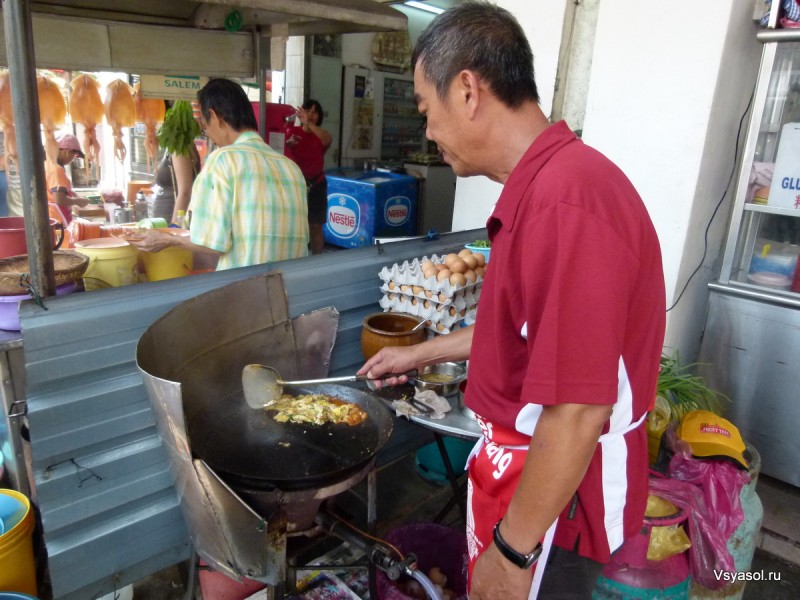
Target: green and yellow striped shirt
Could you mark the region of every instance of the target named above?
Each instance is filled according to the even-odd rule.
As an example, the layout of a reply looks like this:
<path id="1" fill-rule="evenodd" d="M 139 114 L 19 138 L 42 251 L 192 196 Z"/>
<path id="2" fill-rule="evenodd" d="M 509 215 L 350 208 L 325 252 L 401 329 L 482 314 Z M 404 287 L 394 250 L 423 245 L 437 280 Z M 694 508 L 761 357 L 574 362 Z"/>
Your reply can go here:
<path id="1" fill-rule="evenodd" d="M 241 134 L 234 143 L 217 149 L 209 155 L 203 168 L 193 184 L 191 199 L 191 242 L 223 253 L 218 262 L 217 270 L 227 269 L 299 257 L 307 256 L 309 236 L 307 216 L 306 184 L 301 172 L 294 162 L 270 148 L 256 132 L 248 131 Z"/>

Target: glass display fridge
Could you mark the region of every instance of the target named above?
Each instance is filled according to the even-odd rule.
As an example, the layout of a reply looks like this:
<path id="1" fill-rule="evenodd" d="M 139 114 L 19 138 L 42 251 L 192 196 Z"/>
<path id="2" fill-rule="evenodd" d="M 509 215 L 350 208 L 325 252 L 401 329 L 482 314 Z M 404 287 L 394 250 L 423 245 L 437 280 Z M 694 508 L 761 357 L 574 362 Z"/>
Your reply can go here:
<path id="1" fill-rule="evenodd" d="M 699 357 L 700 373 L 710 386 L 724 393 L 731 401 L 726 415 L 741 431 L 745 440 L 754 446 L 762 457 L 762 472 L 800 487 L 800 395 L 797 390 L 800 370 L 800 270 L 797 265 L 800 252 L 800 29 L 775 29 L 777 16 L 772 14 L 768 28 L 759 32 L 758 38 L 763 44 L 762 57 L 744 149 L 736 185 L 735 198 L 719 278 L 710 284 L 709 308 Z"/>
<path id="2" fill-rule="evenodd" d="M 343 167 L 361 167 L 364 161 L 377 160 L 388 163 L 400 163 L 415 154 L 424 152 L 426 143 L 423 121 L 414 101 L 413 80 L 411 76 L 381 72 L 357 67 L 344 67 L 342 105 L 341 155 Z"/>

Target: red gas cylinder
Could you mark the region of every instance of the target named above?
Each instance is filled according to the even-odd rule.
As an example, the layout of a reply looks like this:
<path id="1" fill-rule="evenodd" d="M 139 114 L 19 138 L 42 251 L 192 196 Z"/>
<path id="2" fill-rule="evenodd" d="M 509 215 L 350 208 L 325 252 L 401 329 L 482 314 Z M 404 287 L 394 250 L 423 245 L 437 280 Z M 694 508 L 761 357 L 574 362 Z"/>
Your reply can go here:
<path id="1" fill-rule="evenodd" d="M 639 534 L 627 540 L 611 557 L 610 561 L 604 568 L 592 596 L 593 600 L 625 600 L 657 598 L 661 600 L 678 600 L 689 599 L 691 582 L 688 554 L 685 550 L 661 560 L 651 560 L 647 558 L 653 528 L 675 526 L 683 523 L 686 518 L 684 511 L 676 508 L 676 513 L 662 517 L 645 516 L 644 525 Z"/>

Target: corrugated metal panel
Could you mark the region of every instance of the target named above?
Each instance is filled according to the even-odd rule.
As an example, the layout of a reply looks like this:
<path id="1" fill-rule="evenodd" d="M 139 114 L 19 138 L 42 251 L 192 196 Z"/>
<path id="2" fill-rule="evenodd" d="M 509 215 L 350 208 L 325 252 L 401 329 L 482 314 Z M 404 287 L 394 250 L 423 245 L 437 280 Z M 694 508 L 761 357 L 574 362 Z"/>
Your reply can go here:
<path id="1" fill-rule="evenodd" d="M 444 235 L 439 241 L 406 241 L 219 273 L 49 299 L 47 311 L 30 302 L 21 307 L 33 465 L 55 599 L 74 600 L 90 598 L 160 570 L 190 556 L 188 538 L 149 405 L 134 359 L 137 341 L 150 324 L 179 302 L 220 286 L 278 268 L 283 272 L 292 317 L 328 305 L 340 311 L 340 326 L 332 361 L 332 373 L 352 373 L 363 361 L 360 349 L 361 322 L 367 314 L 378 311 L 380 267 L 427 254 L 447 252 L 475 239 L 480 232 L 470 231 Z M 180 344 L 180 338 L 164 342 Z"/>

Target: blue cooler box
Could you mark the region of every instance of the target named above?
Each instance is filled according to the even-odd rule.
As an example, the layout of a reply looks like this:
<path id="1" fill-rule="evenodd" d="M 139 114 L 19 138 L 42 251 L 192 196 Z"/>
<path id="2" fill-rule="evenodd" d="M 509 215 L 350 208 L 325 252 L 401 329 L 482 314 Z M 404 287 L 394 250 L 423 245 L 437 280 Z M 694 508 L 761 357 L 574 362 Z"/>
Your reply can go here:
<path id="1" fill-rule="evenodd" d="M 327 243 L 347 248 L 353 248 L 371 245 L 375 237 L 399 237 L 416 235 L 417 180 L 412 176 L 382 171 L 348 171 L 335 169 L 326 172 L 328 187 L 327 221 L 324 230 L 324 236 Z"/>

